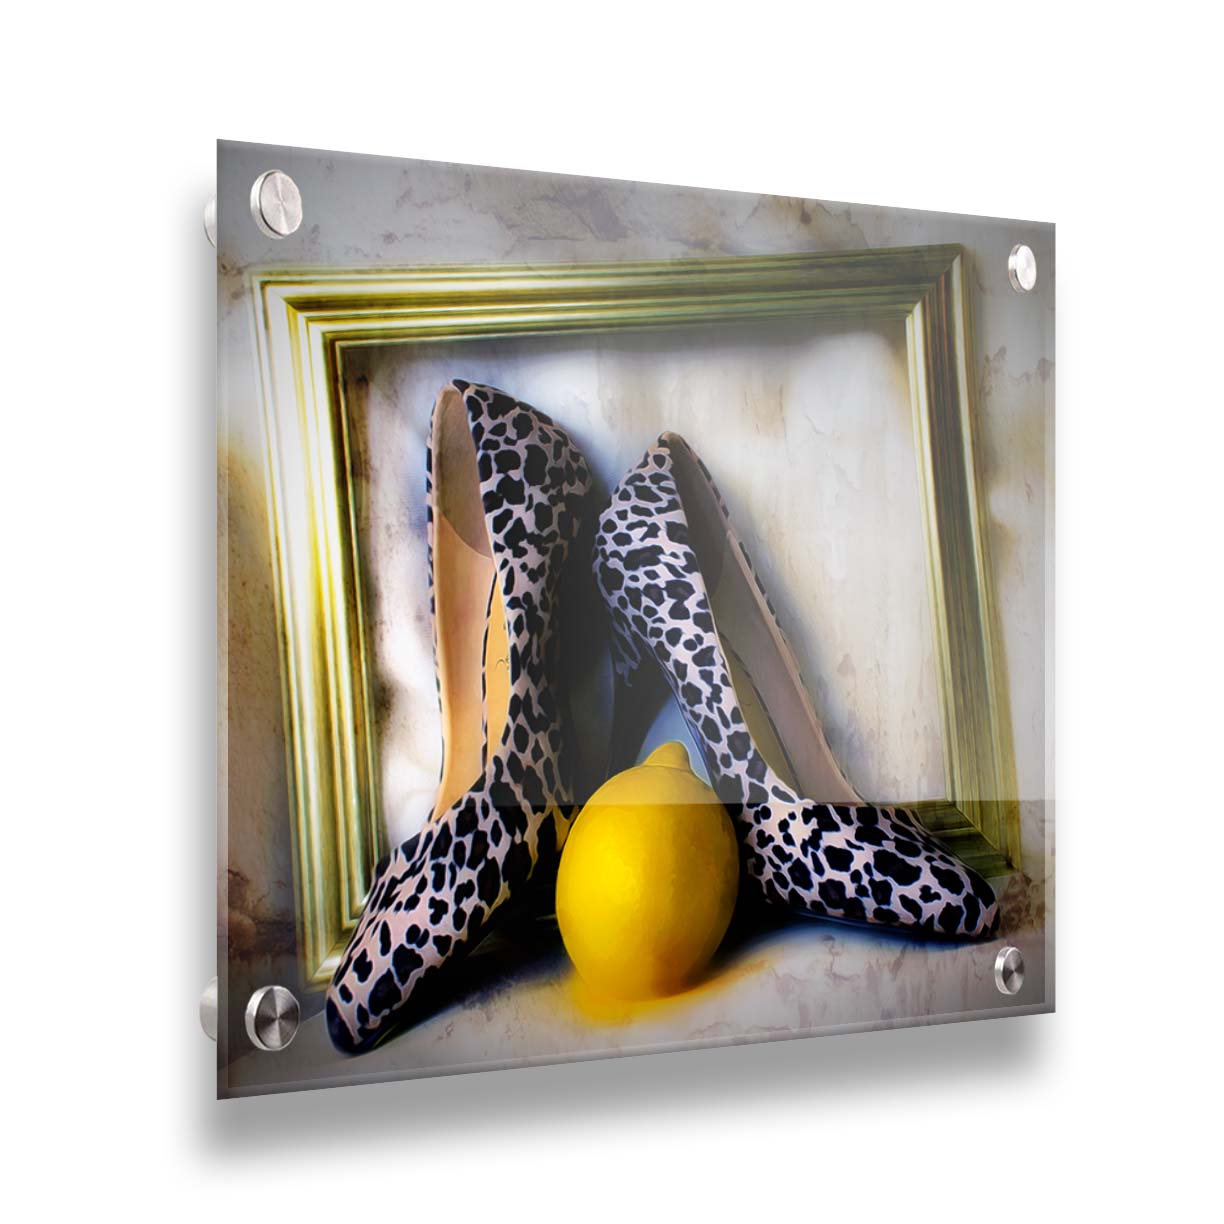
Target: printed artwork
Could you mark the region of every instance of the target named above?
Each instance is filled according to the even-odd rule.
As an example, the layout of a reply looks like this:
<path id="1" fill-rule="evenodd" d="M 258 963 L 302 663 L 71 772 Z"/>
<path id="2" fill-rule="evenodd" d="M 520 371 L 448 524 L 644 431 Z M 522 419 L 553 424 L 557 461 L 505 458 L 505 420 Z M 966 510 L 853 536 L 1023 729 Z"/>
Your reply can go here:
<path id="1" fill-rule="evenodd" d="M 1053 1009 L 1053 822 L 1046 606 L 1052 564 L 1053 226 L 235 144 L 220 145 L 218 191 L 224 831 L 220 872 L 218 1091 L 224 1096 Z"/>

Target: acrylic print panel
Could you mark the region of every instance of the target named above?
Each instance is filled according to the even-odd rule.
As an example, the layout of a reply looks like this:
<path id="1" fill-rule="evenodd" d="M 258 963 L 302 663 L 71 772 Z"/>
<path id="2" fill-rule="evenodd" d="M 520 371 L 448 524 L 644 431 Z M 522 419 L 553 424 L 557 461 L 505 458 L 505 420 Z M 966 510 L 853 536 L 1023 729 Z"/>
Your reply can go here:
<path id="1" fill-rule="evenodd" d="M 1046 225 L 223 143 L 218 152 L 218 208 L 224 792 L 220 872 L 218 1086 L 224 1095 L 1053 1009 L 1053 808 L 1045 760 L 1050 739 L 1047 604 L 1052 559 L 1053 229 Z M 251 189 L 271 169 L 289 176 L 271 195 Z M 1036 282 L 1012 259 L 1018 244 L 1035 253 Z"/>

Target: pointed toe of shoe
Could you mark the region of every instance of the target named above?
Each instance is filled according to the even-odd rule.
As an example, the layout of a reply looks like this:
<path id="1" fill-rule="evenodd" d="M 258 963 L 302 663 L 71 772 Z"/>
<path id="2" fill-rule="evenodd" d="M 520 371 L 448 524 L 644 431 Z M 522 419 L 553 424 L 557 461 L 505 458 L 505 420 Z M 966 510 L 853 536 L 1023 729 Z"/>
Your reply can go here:
<path id="1" fill-rule="evenodd" d="M 328 1034 L 333 1046 L 341 1053 L 350 1054 L 360 1053 L 366 1047 L 359 1037 L 355 1035 L 342 1015 L 340 1008 L 330 989 L 325 1004 L 325 1018 Z"/>

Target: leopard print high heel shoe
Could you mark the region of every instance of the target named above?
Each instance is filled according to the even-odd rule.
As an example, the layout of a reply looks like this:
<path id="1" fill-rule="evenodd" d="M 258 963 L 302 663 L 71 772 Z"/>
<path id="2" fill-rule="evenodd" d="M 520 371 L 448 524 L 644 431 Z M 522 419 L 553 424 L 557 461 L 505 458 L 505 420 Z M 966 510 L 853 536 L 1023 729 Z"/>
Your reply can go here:
<path id="1" fill-rule="evenodd" d="M 580 524 L 591 477 L 586 460 L 564 431 L 545 415 L 496 390 L 456 380 L 440 393 L 433 412 L 427 466 L 429 580 L 439 697 L 444 734 L 442 771 L 435 807 L 423 830 L 378 863 L 363 915 L 326 995 L 326 1020 L 332 1042 L 347 1053 L 368 1049 L 411 1014 L 414 1002 L 428 998 L 441 973 L 479 941 L 506 903 L 556 868 L 557 855 L 568 831 L 572 799 L 560 716 L 552 687 L 558 579 Z"/>
<path id="2" fill-rule="evenodd" d="M 747 872 L 772 901 L 804 914 L 917 930 L 928 935 L 969 938 L 990 936 L 998 924 L 998 905 L 989 884 L 942 845 L 904 808 L 866 804 L 840 771 L 771 605 L 706 467 L 681 437 L 665 433 L 616 487 L 596 531 L 595 575 L 612 619 L 616 682 L 615 753 L 623 766 L 641 742 L 621 738 L 634 725 L 641 736 L 650 718 L 633 704 L 641 694 L 654 695 L 653 666 L 659 666 L 703 755 L 715 788 L 736 820 Z"/>

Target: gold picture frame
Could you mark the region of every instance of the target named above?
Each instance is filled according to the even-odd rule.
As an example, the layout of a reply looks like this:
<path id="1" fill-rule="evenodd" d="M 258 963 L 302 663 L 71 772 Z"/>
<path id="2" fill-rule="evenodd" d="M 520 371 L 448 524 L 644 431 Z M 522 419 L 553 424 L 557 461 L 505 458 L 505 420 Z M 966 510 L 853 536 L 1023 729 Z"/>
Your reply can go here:
<path id="1" fill-rule="evenodd" d="M 925 824 L 986 876 L 1004 875 L 1019 864 L 1019 818 L 1008 700 L 974 452 L 975 391 L 964 254 L 957 245 L 759 257 L 587 265 L 433 267 L 352 271 L 272 269 L 249 274 L 266 430 L 266 474 L 276 580 L 293 838 L 298 945 L 304 982 L 326 986 L 359 916 L 381 841 L 370 666 L 354 496 L 354 449 L 341 375 L 343 352 L 347 346 L 687 326 L 773 318 L 904 319 L 941 701 L 947 798 L 915 804 Z"/>

